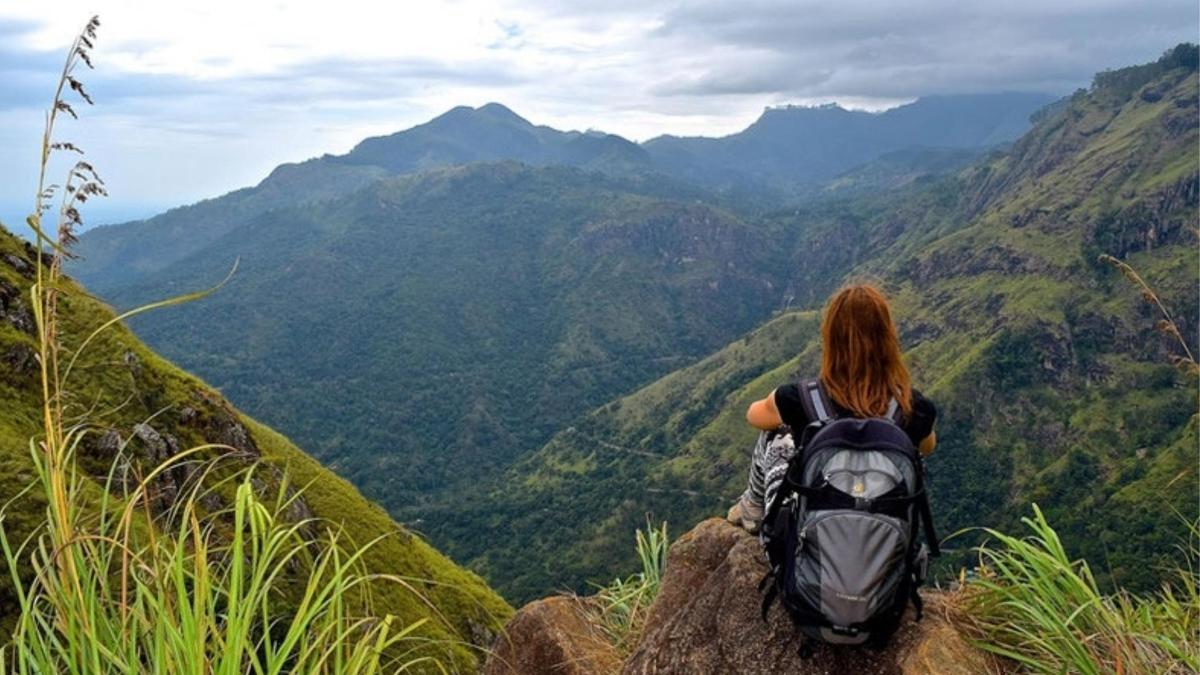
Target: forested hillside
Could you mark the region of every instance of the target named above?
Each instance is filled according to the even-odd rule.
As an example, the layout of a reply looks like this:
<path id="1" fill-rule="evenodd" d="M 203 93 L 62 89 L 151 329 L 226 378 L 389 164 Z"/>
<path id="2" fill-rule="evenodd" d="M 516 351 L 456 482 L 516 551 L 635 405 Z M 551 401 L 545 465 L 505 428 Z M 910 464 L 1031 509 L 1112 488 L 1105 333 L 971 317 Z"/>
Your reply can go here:
<path id="1" fill-rule="evenodd" d="M 507 467 L 521 452 L 537 448 L 571 418 L 712 351 L 762 320 L 780 301 L 772 281 L 783 264 L 782 251 L 755 244 L 764 231 L 728 211 L 681 197 L 664 199 L 660 183 L 618 179 L 564 167 L 535 168 L 510 162 L 478 164 L 383 180 L 349 196 L 313 205 L 269 212 L 166 271 L 110 297 L 125 306 L 211 284 L 240 256 L 240 270 L 225 290 L 205 301 L 133 321 L 134 328 L 168 357 L 203 375 L 233 400 L 294 438 L 405 520 L 419 525 L 430 503 L 458 504 L 456 495 Z"/>
<path id="2" fill-rule="evenodd" d="M 366 141 L 348 155 L 281 167 L 259 186 L 137 223 L 85 233 L 78 272 L 120 306 L 207 286 L 241 257 L 239 272 L 219 295 L 132 324 L 149 343 L 214 384 L 234 402 L 290 435 L 456 559 L 475 567 L 514 602 L 622 572 L 633 530 L 649 515 L 686 526 L 721 509 L 740 490 L 752 434 L 741 420 L 746 402 L 817 363 L 816 308 L 847 277 L 875 276 L 891 291 L 918 385 L 942 404 L 941 447 L 930 467 L 943 533 L 968 525 L 1001 525 L 1036 498 L 1071 543 L 1117 584 L 1146 586 L 1180 535 L 1159 499 L 1186 512 L 1196 477 L 1180 476 L 1194 437 L 1195 385 L 1171 366 L 1172 338 L 1155 330 L 1155 310 L 1099 254 L 1127 258 L 1161 293 L 1196 351 L 1197 49 L 1184 45 L 1151 64 L 1099 74 L 1093 86 L 1036 113 L 1031 131 L 1003 150 L 980 147 L 1013 139 L 1044 96 L 952 97 L 924 100 L 879 116 L 828 108 L 771 110 L 746 132 L 721 139 L 660 139 L 637 147 L 614 137 L 537 128 L 501 106 L 458 108 L 422 127 Z M 827 145 L 848 133 L 864 143 Z"/>
<path id="3" fill-rule="evenodd" d="M 799 230 L 791 292 L 799 306 L 815 307 L 843 278 L 871 275 L 889 289 L 917 384 L 941 405 L 938 449 L 929 464 L 935 513 L 942 534 L 977 525 L 1012 527 L 1031 501 L 1039 502 L 1075 554 L 1086 556 L 1106 582 L 1134 589 L 1149 589 L 1175 561 L 1196 510 L 1196 379 L 1171 365 L 1183 348 L 1157 327 L 1158 312 L 1122 274 L 1096 259 L 1102 252 L 1126 259 L 1158 291 L 1196 354 L 1198 293 L 1197 52 L 1195 46 L 1180 46 L 1155 63 L 1098 75 L 1094 85 L 1051 110 L 1008 152 L 995 155 L 954 177 L 873 201 L 854 200 L 777 215 L 776 225 Z M 489 495 L 439 519 L 458 558 L 470 560 L 515 601 L 626 572 L 632 531 L 649 517 L 685 529 L 704 516 L 720 513 L 742 489 L 754 433 L 742 420 L 747 404 L 799 373 L 813 374 L 820 363 L 816 312 L 785 313 L 714 355 L 576 420 L 543 448 L 494 483 Z M 485 543 L 468 535 L 480 531 L 505 533 Z"/>
<path id="4" fill-rule="evenodd" d="M 354 487 L 319 464 L 278 433 L 241 414 L 209 386 L 169 364 L 147 348 L 127 330 L 118 326 L 104 333 L 83 352 L 67 383 L 66 416 L 94 427 L 76 454 L 88 499 L 98 500 L 107 474 L 116 466 L 115 498 L 173 454 L 203 443 L 222 443 L 234 449 L 218 460 L 216 450 L 193 456 L 150 481 L 156 517 L 170 510 L 194 485 L 209 460 L 216 463 L 212 481 L 257 464 L 254 481 L 267 500 L 281 489 L 304 491 L 286 512 L 293 519 L 319 518 L 344 532 L 358 545 L 383 537 L 364 559 L 368 573 L 398 575 L 412 579 L 412 588 L 389 583 L 373 589 L 378 612 L 394 614 L 404 626 L 425 620 L 409 643 L 417 656 L 433 656 L 452 669 L 471 670 L 512 609 L 476 575 L 457 566 L 417 536 L 396 525 L 381 508 L 363 498 Z M 0 228 L 0 411 L 0 494 L 4 494 L 3 523 L 8 542 L 17 547 L 44 522 L 46 503 L 39 491 L 24 492 L 35 480 L 30 441 L 42 432 L 42 411 L 35 323 L 29 301 L 36 261 L 34 248 Z M 69 355 L 91 331 L 112 317 L 111 310 L 69 282 L 59 301 L 61 338 Z M 0 574 L 0 634 L 8 635 L 18 606 L 9 569 Z M 209 511 L 226 507 L 230 496 L 219 490 L 203 496 L 203 507 Z M 93 518 L 95 503 L 75 505 Z"/>

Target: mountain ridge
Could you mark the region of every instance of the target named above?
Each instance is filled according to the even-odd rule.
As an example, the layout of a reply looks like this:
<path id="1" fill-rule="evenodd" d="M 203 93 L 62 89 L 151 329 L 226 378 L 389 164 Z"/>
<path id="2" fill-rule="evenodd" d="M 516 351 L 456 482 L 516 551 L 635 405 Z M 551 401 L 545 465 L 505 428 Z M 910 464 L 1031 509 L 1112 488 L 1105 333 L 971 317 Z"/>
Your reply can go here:
<path id="1" fill-rule="evenodd" d="M 693 158 L 684 162 L 651 148 L 662 146 L 661 138 L 674 138 L 673 144 L 722 140 L 663 137 L 639 145 L 605 132 L 562 131 L 532 123 L 501 104 L 491 103 L 475 108 L 457 106 L 427 122 L 399 132 L 365 139 L 344 155 L 327 155 L 279 165 L 256 185 L 171 210 L 141 221 L 96 227 L 84 233 L 79 246 L 80 259 L 72 264 L 71 271 L 91 288 L 103 294 L 127 285 L 143 274 L 164 269 L 245 224 L 247 220 L 277 208 L 314 203 L 351 193 L 386 175 L 416 172 L 481 161 L 514 160 L 536 166 L 549 165 L 573 166 L 602 173 L 694 182 L 706 188 L 718 187 L 754 201 L 780 199 L 795 191 L 793 176 L 775 182 L 733 165 L 718 172 L 730 172 L 731 180 L 714 180 L 709 168 L 687 166 L 688 162 L 706 164 L 724 160 Z M 874 155 L 860 148 L 853 158 L 805 175 L 808 182 L 830 177 L 887 150 L 919 144 L 916 140 L 882 148 Z M 1005 107 L 1026 118 L 1049 98 L 1041 95 L 1022 95 Z M 761 145 L 777 155 L 788 143 L 770 142 Z M 798 157 L 786 155 L 773 158 L 774 165 L 789 163 Z M 992 136 L 983 133 L 978 142 L 993 143 Z"/>
<path id="2" fill-rule="evenodd" d="M 877 113 L 832 106 L 769 108 L 744 131 L 718 138 L 661 136 L 646 142 L 643 147 L 669 172 L 714 187 L 761 183 L 785 190 L 827 179 L 888 152 L 910 147 L 935 145 L 954 148 L 986 147 L 1013 140 L 1029 127 L 1029 117 L 1054 100 L 1051 96 L 1039 94 L 997 93 L 993 94 L 923 97 L 911 103 Z"/>
<path id="3" fill-rule="evenodd" d="M 405 520 L 428 530 L 440 547 L 487 576 L 511 598 L 522 599 L 612 573 L 625 561 L 626 535 L 649 512 L 687 523 L 712 513 L 737 484 L 748 441 L 738 408 L 794 373 L 813 369 L 815 318 L 807 313 L 849 275 L 873 275 L 891 286 L 918 384 L 947 404 L 935 483 L 946 518 L 957 526 L 992 522 L 1015 495 L 1037 495 L 1093 559 L 1107 545 L 1116 583 L 1141 584 L 1137 531 L 1146 524 L 1145 476 L 1169 474 L 1187 440 L 1188 409 L 1148 312 L 1095 260 L 1098 253 L 1126 254 L 1167 297 L 1180 299 L 1179 321 L 1188 336 L 1197 324 L 1186 237 L 1200 191 L 1190 149 L 1196 139 L 1194 46 L 1184 45 L 1156 63 L 1098 76 L 1093 86 L 1037 113 L 1034 128 L 1011 145 L 937 179 L 907 180 L 890 193 L 871 191 L 748 211 L 716 206 L 711 191 L 649 175 L 606 174 L 573 167 L 480 162 L 399 176 L 375 176 L 349 194 L 254 214 L 249 227 L 192 252 L 183 268 L 153 277 L 138 292 L 191 289 L 225 271 L 215 260 L 247 246 L 243 275 L 207 305 L 179 310 L 174 325 L 139 323 L 137 329 L 314 449 Z M 1137 512 L 1111 534 L 1089 525 L 1085 509 L 1104 509 L 1125 499 Z M 1135 408 L 1150 423 L 1094 421 L 1113 405 Z M 1036 448 L 1012 424 L 1027 419 Z M 1129 442 L 1147 448 L 1145 462 L 1129 455 Z M 210 338 L 202 329 L 219 320 L 228 329 Z M 475 499 L 453 498 L 466 485 Z M 509 533 L 493 540 L 480 531 Z"/>
<path id="4" fill-rule="evenodd" d="M 618 166 L 628 169 L 649 169 L 649 157 L 638 145 L 613 134 L 560 131 L 544 125 L 535 125 L 500 103 L 491 102 L 478 107 L 458 106 L 421 125 L 387 135 L 369 138 L 360 142 L 347 154 L 336 159 L 341 162 L 382 167 L 394 173 L 410 173 L 421 170 L 482 161 L 514 160 L 533 165 L 554 164 L 612 170 Z M 615 153 L 620 157 L 608 157 L 605 153 Z M 617 163 L 618 158 L 628 164 Z"/>
<path id="5" fill-rule="evenodd" d="M 1163 498 L 1182 513 L 1194 512 L 1194 452 L 1196 426 L 1194 390 L 1171 365 L 1172 340 L 1155 329 L 1155 313 L 1118 273 L 1095 260 L 1101 252 L 1126 257 L 1169 303 L 1195 352 L 1198 299 L 1195 272 L 1200 263 L 1187 225 L 1198 220 L 1200 176 L 1191 151 L 1197 141 L 1196 102 L 1200 89 L 1195 66 L 1167 55 L 1134 85 L 1116 89 L 1102 82 L 1077 94 L 1012 147 L 955 175 L 897 196 L 798 214 L 806 225 L 798 249 L 820 247 L 790 286 L 811 289 L 799 305 L 815 308 L 847 276 L 879 279 L 889 290 L 916 384 L 940 404 L 939 447 L 929 462 L 931 493 L 942 533 L 986 523 L 1006 527 L 1027 501 L 1037 501 L 1065 534 L 1064 539 L 1111 584 L 1142 590 L 1156 586 L 1155 563 L 1168 567 L 1187 528 L 1157 519 Z M 583 415 L 499 479 L 489 497 L 478 508 L 435 517 L 445 528 L 505 527 L 526 544 L 507 550 L 480 546 L 456 531 L 447 547 L 490 575 L 511 599 L 526 600 L 563 587 L 583 592 L 589 581 L 629 572 L 628 536 L 648 519 L 688 524 L 720 512 L 743 487 L 753 434 L 741 417 L 748 404 L 795 376 L 815 374 L 819 361 L 818 316 L 804 311 L 783 314 L 713 355 Z M 839 253 L 856 249 L 876 252 L 860 261 Z M 553 542 L 555 568 L 538 567 Z"/>

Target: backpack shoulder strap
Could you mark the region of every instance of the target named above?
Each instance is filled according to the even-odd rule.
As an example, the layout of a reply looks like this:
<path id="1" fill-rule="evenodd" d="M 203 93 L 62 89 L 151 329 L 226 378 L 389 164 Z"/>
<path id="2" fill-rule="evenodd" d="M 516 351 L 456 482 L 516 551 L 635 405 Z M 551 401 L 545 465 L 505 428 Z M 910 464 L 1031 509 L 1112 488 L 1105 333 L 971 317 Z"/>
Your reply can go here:
<path id="1" fill-rule="evenodd" d="M 834 407 L 819 379 L 809 379 L 801 382 L 799 386 L 801 403 L 810 423 L 817 422 L 824 424 L 836 417 L 836 412 Z"/>
<path id="2" fill-rule="evenodd" d="M 935 532 L 932 513 L 926 490 L 922 489 L 919 498 L 918 508 L 919 514 L 925 534 L 931 557 L 939 557 L 941 553 L 938 538 Z"/>
<path id="3" fill-rule="evenodd" d="M 887 409 L 885 413 L 884 417 L 899 425 L 902 420 L 902 411 L 896 398 L 891 398 Z"/>

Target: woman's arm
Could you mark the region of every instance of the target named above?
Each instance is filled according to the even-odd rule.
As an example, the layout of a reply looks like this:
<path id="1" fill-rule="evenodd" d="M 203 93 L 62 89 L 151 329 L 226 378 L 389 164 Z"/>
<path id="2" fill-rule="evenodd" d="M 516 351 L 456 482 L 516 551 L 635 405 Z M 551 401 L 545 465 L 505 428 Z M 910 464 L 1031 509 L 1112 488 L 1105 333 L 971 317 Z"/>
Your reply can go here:
<path id="1" fill-rule="evenodd" d="M 939 413 L 933 402 L 914 389 L 913 393 L 914 403 L 910 424 L 918 430 L 923 430 L 927 432 L 917 445 L 921 456 L 929 456 L 934 450 L 937 443 L 936 433 L 934 427 Z"/>
<path id="2" fill-rule="evenodd" d="M 775 394 L 773 390 L 767 397 L 751 404 L 747 410 L 746 419 L 751 426 L 764 431 L 771 431 L 781 426 L 783 422 L 775 402 Z"/>
<path id="3" fill-rule="evenodd" d="M 920 443 L 918 447 L 919 451 L 922 456 L 928 456 L 934 451 L 937 441 L 935 431 L 931 431 Z"/>

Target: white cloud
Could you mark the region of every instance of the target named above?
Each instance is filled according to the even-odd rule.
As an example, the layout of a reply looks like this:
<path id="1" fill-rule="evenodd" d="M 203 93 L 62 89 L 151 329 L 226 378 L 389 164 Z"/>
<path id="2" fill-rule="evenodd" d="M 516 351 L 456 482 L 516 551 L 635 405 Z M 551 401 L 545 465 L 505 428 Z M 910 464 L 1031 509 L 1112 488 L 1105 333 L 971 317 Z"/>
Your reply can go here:
<path id="1" fill-rule="evenodd" d="M 87 74 L 99 104 L 68 130 L 110 174 L 115 200 L 167 203 L 191 200 L 255 182 L 275 165 L 327 152 L 344 152 L 361 138 L 415 125 L 455 105 L 499 100 L 533 121 L 562 128 L 599 128 L 639 140 L 663 133 L 721 135 L 745 127 L 768 104 L 836 101 L 867 108 L 887 107 L 929 93 L 1028 89 L 1061 93 L 1085 84 L 1095 70 L 1149 60 L 1175 42 L 1195 38 L 1197 10 L 1175 0 L 1016 1 L 977 3 L 912 0 L 903 4 L 879 0 L 831 3 L 808 0 L 693 0 L 688 2 L 539 0 L 441 0 L 284 2 L 252 0 L 58 0 L 51 5 L 20 0 L 0 0 L 0 113 L 8 123 L 0 133 L 0 152 L 23 154 L 41 119 L 37 106 L 53 84 L 53 63 L 91 12 L 102 16 L 96 73 Z M 0 203 L 24 195 L 33 167 L 0 165 Z"/>

